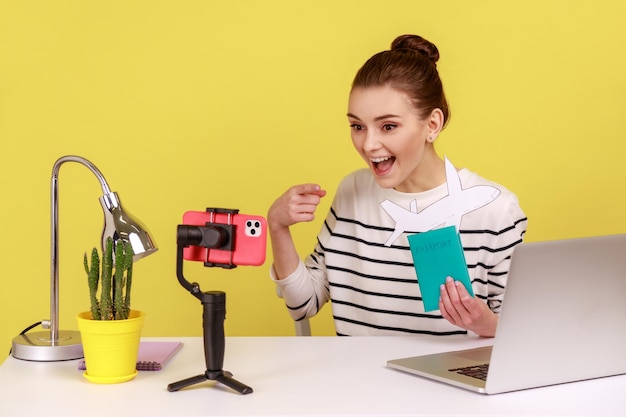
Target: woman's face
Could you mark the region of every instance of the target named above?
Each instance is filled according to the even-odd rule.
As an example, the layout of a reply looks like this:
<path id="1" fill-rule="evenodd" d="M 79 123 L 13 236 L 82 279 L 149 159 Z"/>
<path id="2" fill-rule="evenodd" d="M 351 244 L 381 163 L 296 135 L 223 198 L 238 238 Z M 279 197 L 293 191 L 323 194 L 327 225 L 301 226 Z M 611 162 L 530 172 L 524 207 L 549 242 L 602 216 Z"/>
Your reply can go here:
<path id="1" fill-rule="evenodd" d="M 438 159 L 431 142 L 435 139 L 440 129 L 431 120 L 436 111 L 425 119 L 422 119 L 406 94 L 387 86 L 382 87 L 354 88 L 350 94 L 348 108 L 348 119 L 350 124 L 352 141 L 355 148 L 369 166 L 378 184 L 384 188 L 392 188 L 404 192 L 416 192 L 423 191 L 432 187 L 428 180 L 433 175 L 428 171 L 434 162 L 432 158 Z"/>

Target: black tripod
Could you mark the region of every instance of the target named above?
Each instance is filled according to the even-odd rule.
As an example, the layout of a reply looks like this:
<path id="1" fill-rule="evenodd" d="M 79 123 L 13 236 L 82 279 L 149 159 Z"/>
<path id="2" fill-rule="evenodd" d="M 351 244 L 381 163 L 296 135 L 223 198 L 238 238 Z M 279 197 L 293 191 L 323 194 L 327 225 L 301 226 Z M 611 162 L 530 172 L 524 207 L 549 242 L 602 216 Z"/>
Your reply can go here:
<path id="1" fill-rule="evenodd" d="M 187 281 L 183 274 L 183 253 L 184 247 L 192 245 L 206 247 L 232 250 L 233 232 L 233 225 L 213 224 L 208 224 L 204 226 L 195 226 L 179 225 L 177 232 L 177 277 L 182 286 L 202 302 L 203 308 L 203 338 L 206 367 L 206 371 L 202 374 L 178 381 L 168 385 L 168 391 L 173 392 L 194 384 L 200 383 L 207 380 L 214 380 L 227 386 L 242 394 L 248 394 L 253 392 L 252 388 L 234 379 L 231 373 L 222 369 L 223 365 L 225 348 L 225 338 L 224 329 L 226 294 L 221 291 L 212 291 L 202 292 L 198 284 Z M 204 263 L 208 267 L 219 266 L 226 268 L 234 268 L 236 265 L 229 264 L 225 265 Z"/>

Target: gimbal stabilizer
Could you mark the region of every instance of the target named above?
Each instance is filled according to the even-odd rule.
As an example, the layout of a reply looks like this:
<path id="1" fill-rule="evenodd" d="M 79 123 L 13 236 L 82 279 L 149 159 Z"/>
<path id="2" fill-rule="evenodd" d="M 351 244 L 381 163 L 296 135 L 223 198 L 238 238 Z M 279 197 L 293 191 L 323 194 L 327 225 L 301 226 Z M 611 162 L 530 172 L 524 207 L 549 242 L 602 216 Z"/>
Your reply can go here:
<path id="1" fill-rule="evenodd" d="M 178 225 L 177 234 L 177 275 L 179 283 L 194 296 L 200 300 L 203 306 L 203 335 L 206 371 L 202 374 L 169 384 L 167 388 L 169 392 L 177 391 L 188 386 L 208 380 L 214 380 L 227 386 L 243 394 L 248 394 L 253 392 L 252 388 L 234 379 L 231 373 L 222 369 L 223 365 L 225 348 L 225 338 L 224 329 L 226 294 L 221 291 L 201 291 L 199 284 L 187 281 L 183 274 L 183 251 L 186 246 L 200 246 L 208 248 L 232 250 L 234 235 L 232 225 L 206 223 L 206 226 L 200 226 Z M 228 264 L 216 264 L 204 263 L 208 267 L 236 268 L 236 265 Z M 236 213 L 236 210 L 212 209 L 218 211 Z"/>

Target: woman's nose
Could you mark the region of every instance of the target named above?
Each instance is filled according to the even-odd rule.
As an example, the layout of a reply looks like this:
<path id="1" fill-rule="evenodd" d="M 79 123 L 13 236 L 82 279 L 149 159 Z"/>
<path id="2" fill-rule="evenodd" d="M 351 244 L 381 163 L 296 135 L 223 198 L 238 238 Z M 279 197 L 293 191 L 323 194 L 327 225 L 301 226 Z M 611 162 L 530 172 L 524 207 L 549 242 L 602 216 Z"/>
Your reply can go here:
<path id="1" fill-rule="evenodd" d="M 379 149 L 382 146 L 378 136 L 374 131 L 370 130 L 365 134 L 365 139 L 363 145 L 363 149 L 366 151 L 370 151 Z"/>

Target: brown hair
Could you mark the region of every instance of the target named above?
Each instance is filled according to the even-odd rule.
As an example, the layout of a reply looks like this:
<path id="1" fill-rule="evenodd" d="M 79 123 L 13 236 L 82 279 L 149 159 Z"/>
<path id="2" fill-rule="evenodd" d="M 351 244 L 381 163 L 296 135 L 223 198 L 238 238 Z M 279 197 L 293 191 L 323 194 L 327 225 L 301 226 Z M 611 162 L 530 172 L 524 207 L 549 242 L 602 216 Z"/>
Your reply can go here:
<path id="1" fill-rule="evenodd" d="M 370 87 L 389 86 L 408 95 L 416 109 L 420 111 L 421 117 L 426 117 L 436 108 L 440 109 L 444 116 L 444 127 L 450 118 L 448 105 L 436 65 L 439 58 L 439 52 L 435 45 L 418 35 L 401 35 L 392 42 L 391 49 L 375 54 L 358 71 L 352 83 L 352 89 L 359 87 L 365 88 Z"/>

